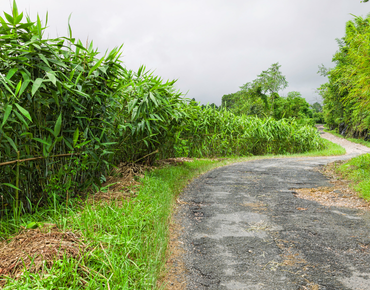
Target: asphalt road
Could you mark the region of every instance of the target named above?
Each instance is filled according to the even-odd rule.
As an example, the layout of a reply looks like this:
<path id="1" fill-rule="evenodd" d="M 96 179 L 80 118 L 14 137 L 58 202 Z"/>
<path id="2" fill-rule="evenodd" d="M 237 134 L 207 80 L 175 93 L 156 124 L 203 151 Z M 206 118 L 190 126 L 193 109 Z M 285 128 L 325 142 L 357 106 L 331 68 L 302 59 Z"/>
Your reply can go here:
<path id="1" fill-rule="evenodd" d="M 335 160 L 351 158 L 356 154 L 339 157 L 264 159 L 230 165 L 213 170 L 203 175 L 190 184 L 181 196 L 182 203 L 176 216 L 183 228 L 181 239 L 185 252 L 182 257 L 185 267 L 186 289 L 314 289 L 370 289 L 370 212 L 356 209 L 330 207 L 324 206 L 316 202 L 298 198 L 295 194 L 295 188 L 312 188 L 331 185 L 326 177 L 315 169 Z"/>

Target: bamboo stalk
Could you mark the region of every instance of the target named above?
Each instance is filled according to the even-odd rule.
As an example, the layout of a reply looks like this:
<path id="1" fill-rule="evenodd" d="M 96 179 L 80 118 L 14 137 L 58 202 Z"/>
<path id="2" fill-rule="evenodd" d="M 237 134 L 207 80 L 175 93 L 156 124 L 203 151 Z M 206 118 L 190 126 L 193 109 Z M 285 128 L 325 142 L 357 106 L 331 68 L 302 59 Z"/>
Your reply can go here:
<path id="1" fill-rule="evenodd" d="M 16 177 L 16 199 L 15 210 L 16 220 L 18 224 L 19 210 L 19 162 L 17 162 Z M 17 151 L 17 157 L 19 160 L 20 156 L 20 152 L 18 151 Z"/>
<path id="2" fill-rule="evenodd" d="M 61 154 L 48 157 L 37 157 L 26 159 L 19 160 L 19 159 L 12 161 L 4 162 L 5 163 L 0 163 L 0 166 L 10 165 L 11 164 L 24 162 L 37 160 L 49 158 L 53 158 L 66 157 L 76 155 L 80 155 L 80 153 L 72 153 L 68 154 Z M 19 158 L 19 154 L 18 157 Z"/>

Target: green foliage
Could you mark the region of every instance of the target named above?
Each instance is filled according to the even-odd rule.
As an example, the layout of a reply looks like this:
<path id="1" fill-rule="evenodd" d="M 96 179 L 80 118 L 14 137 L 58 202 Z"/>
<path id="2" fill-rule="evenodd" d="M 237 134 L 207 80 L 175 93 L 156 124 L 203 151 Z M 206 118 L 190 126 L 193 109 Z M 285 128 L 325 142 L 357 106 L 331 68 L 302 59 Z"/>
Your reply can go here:
<path id="1" fill-rule="evenodd" d="M 313 112 L 306 100 L 301 95 L 299 92 L 290 92 L 286 98 L 280 97 L 278 93 L 282 89 L 286 88 L 288 84 L 285 78 L 279 70 L 281 66 L 277 63 L 274 63 L 267 71 L 263 71 L 254 81 L 244 84 L 241 88 L 241 90 L 233 94 L 225 95 L 222 98 L 222 107 L 226 108 L 238 115 L 242 115 L 242 114 L 255 116 L 261 118 L 268 117 L 272 117 L 278 120 L 285 118 L 308 119 L 313 117 Z"/>
<path id="2" fill-rule="evenodd" d="M 185 118 L 184 108 L 186 104 L 182 98 L 182 94 L 174 89 L 174 81 L 163 82 L 163 80 L 149 72 L 145 71 L 145 67 L 141 67 L 137 73 L 130 71 L 126 71 L 124 75 L 124 80 L 125 86 L 119 99 L 120 107 L 116 115 L 115 126 L 118 130 L 117 140 L 119 151 L 116 152 L 116 159 L 134 162 L 157 150 L 161 151 L 164 145 L 168 142 L 173 142 L 176 135 L 179 130 L 180 121 Z M 152 154 L 148 160 L 151 164 L 155 159 L 156 155 Z"/>
<path id="3" fill-rule="evenodd" d="M 370 200 L 370 154 L 365 154 L 354 158 L 341 165 L 337 170 L 342 173 L 346 178 L 352 181 L 352 186 L 361 194 L 364 199 Z"/>
<path id="4" fill-rule="evenodd" d="M 238 156 L 259 155 L 274 153 L 273 154 L 295 153 L 322 148 L 323 144 L 319 135 L 316 129 L 306 124 L 302 124 L 294 119 L 289 120 L 287 119 L 276 120 L 273 118 L 260 118 L 242 115 L 238 116 L 226 109 L 218 110 L 208 107 L 204 109 L 194 106 L 188 106 L 186 113 L 189 117 L 183 127 L 185 129 L 181 132 L 179 140 L 175 145 L 178 149 L 181 142 L 186 142 L 187 157 L 210 157 L 234 155 Z M 184 156 L 184 152 L 178 152 L 177 155 Z M 170 152 L 170 148 L 166 151 Z"/>
<path id="5" fill-rule="evenodd" d="M 336 65 L 333 69 L 326 70 L 329 79 L 328 83 L 322 85 L 319 89 L 320 93 L 324 100 L 324 115 L 326 122 L 332 129 L 341 127 L 340 130 L 342 134 L 348 133 L 357 136 L 361 136 L 366 138 L 367 132 L 370 126 L 370 79 L 369 81 L 370 67 L 370 18 L 355 17 L 353 20 L 347 22 L 345 35 L 342 39 L 338 40 L 339 49 L 332 59 Z"/>
<path id="6" fill-rule="evenodd" d="M 109 169 L 109 164 L 112 160 L 112 153 L 108 133 L 112 131 L 112 120 L 115 113 L 114 108 L 116 95 L 122 85 L 118 80 L 122 74 L 123 68 L 120 63 L 120 47 L 98 58 L 98 51 L 93 49 L 92 42 L 87 48 L 83 47 L 81 41 L 75 40 L 72 36 L 53 39 L 43 39 L 43 33 L 47 24 L 42 25 L 38 15 L 36 22 L 32 22 L 28 16 L 23 22 L 23 13 L 19 14 L 14 1 L 12 15 L 4 13 L 6 20 L 0 17 L 1 24 L 0 31 L 0 117 L 2 121 L 0 127 L 0 163 L 20 159 L 40 158 L 27 162 L 18 163 L 19 171 L 15 172 L 14 166 L 0 166 L 0 190 L 2 194 L 2 203 L 0 215 L 7 214 L 14 199 L 16 189 L 5 185 L 18 182 L 21 189 L 21 204 L 24 211 L 31 211 L 32 204 L 49 200 L 48 192 L 52 181 L 57 177 L 59 182 L 71 184 L 70 191 L 76 192 L 88 187 Z M 88 166 L 90 170 L 80 170 L 73 175 L 71 183 L 68 179 L 70 177 L 69 170 L 74 167 L 70 158 L 58 156 L 71 153 L 81 162 Z M 59 190 L 61 199 L 67 194 Z M 84 160 L 83 151 L 89 156 Z"/>

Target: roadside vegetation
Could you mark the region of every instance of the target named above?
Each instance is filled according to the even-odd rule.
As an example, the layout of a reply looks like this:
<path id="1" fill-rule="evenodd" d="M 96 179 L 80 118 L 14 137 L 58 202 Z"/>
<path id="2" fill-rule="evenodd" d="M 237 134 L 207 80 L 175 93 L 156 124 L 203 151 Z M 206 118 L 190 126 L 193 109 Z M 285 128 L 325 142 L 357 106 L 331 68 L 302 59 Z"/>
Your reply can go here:
<path id="1" fill-rule="evenodd" d="M 345 35 L 342 39 L 337 39 L 338 46 L 338 50 L 334 55 L 332 59 L 335 65 L 333 68 L 326 68 L 322 65 L 319 70 L 320 74 L 328 77 L 328 82 L 323 85 L 318 89 L 324 101 L 323 110 L 327 131 L 339 137 L 345 138 L 350 141 L 370 147 L 370 79 L 369 81 L 370 45 L 369 39 L 370 33 L 370 14 L 366 17 L 354 16 L 353 20 L 348 21 L 346 25 Z M 345 178 L 351 181 L 354 189 L 360 193 L 363 198 L 370 200 L 370 154 L 365 154 L 345 162 L 336 169 Z"/>
<path id="2" fill-rule="evenodd" d="M 346 25 L 345 35 L 342 39 L 337 39 L 338 45 L 338 50 L 334 55 L 332 60 L 336 65 L 332 68 L 320 67 L 319 73 L 324 76 L 328 76 L 328 82 L 323 85 L 318 89 L 324 101 L 324 116 L 326 124 L 330 130 L 335 130 L 343 136 L 358 138 L 366 141 L 370 141 L 370 133 L 369 129 L 370 125 L 370 87 L 369 72 L 370 54 L 369 56 L 370 46 L 369 38 L 370 32 L 370 16 L 365 17 L 355 16 L 353 20 L 348 21 Z"/>
<path id="3" fill-rule="evenodd" d="M 267 106 L 265 115 L 242 114 L 225 108 L 203 107 L 186 98 L 174 88 L 175 81 L 165 81 L 142 66 L 137 72 L 124 68 L 121 59 L 122 46 L 101 55 L 94 47 L 92 42 L 84 46 L 81 41 L 73 38 L 70 25 L 68 36 L 51 39 L 44 38 L 47 21 L 43 24 L 39 16 L 33 21 L 19 12 L 14 0 L 12 13 L 0 17 L 0 236 L 0 282 L 4 289 L 147 289 L 154 288 L 164 262 L 171 206 L 180 190 L 194 177 L 214 167 L 253 158 L 259 154 L 267 157 L 297 154 L 318 155 L 340 155 L 341 149 L 321 139 L 316 129 L 301 118 L 285 118 L 275 105 L 279 103 L 276 86 L 269 97 L 272 103 Z M 151 168 L 159 160 L 177 157 L 208 158 L 138 174 L 135 165 Z M 52 235 L 57 236 L 62 232 L 73 232 L 70 242 L 74 250 L 63 249 L 64 235 L 53 249 L 46 241 Z M 16 238 L 18 233 L 24 234 L 35 232 L 38 238 L 45 238 L 45 243 L 26 247 L 24 238 Z M 55 251 L 46 258 L 47 263 L 28 253 L 40 247 Z M 16 243 L 23 256 L 15 255 L 13 260 L 7 260 L 11 252 L 7 246 L 9 241 Z M 219 161 L 213 158 L 226 156 L 230 159 Z M 55 254 L 63 252 L 62 259 L 55 259 Z M 122 181 L 128 171 L 132 179 Z"/>
<path id="4" fill-rule="evenodd" d="M 336 173 L 340 173 L 343 178 L 348 180 L 351 182 L 351 186 L 358 192 L 359 192 L 360 196 L 367 200 L 370 200 L 370 154 L 364 154 L 344 162 L 337 167 L 335 167 Z M 362 139 L 344 137 L 335 130 L 329 130 L 325 129 L 324 131 L 328 132 L 338 137 L 343 138 L 349 141 L 366 146 L 370 148 L 370 142 Z"/>
<path id="5" fill-rule="evenodd" d="M 367 200 L 370 200 L 370 154 L 363 154 L 348 161 L 343 163 L 337 168 L 337 172 L 341 174 L 343 178 L 351 181 L 351 185 L 358 193 L 359 191 L 360 196 Z"/>

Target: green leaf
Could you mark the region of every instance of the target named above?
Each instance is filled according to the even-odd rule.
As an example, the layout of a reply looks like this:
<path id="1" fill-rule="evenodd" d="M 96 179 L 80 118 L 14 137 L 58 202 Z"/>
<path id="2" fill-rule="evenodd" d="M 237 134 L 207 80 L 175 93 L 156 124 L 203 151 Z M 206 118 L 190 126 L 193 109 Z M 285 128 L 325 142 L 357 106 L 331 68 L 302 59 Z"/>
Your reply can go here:
<path id="1" fill-rule="evenodd" d="M 14 189 L 17 190 L 21 191 L 22 190 L 13 185 L 9 183 L 2 183 L 2 185 L 5 185 Z"/>
<path id="2" fill-rule="evenodd" d="M 38 56 L 39 56 L 42 61 L 43 59 L 43 63 L 44 61 L 46 65 L 50 67 L 50 65 L 46 57 L 42 54 L 38 54 Z M 40 47 L 39 47 L 40 49 L 42 48 Z"/>
<path id="3" fill-rule="evenodd" d="M 17 115 L 17 116 L 20 121 L 25 125 L 28 130 L 28 127 L 29 129 L 28 124 L 21 114 L 20 114 L 16 111 L 13 112 Z"/>
<path id="4" fill-rule="evenodd" d="M 36 25 L 38 34 L 40 41 L 42 38 L 42 30 L 41 21 L 39 15 L 37 15 L 37 27 Z"/>
<path id="5" fill-rule="evenodd" d="M 33 140 L 37 141 L 48 146 L 52 145 L 50 144 L 52 143 L 49 143 L 45 140 L 38 138 L 33 138 Z"/>
<path id="6" fill-rule="evenodd" d="M 6 79 L 10 80 L 13 75 L 18 71 L 18 68 L 14 68 L 10 70 L 9 69 L 8 75 L 7 73 Z"/>
<path id="7" fill-rule="evenodd" d="M 32 119 L 28 111 L 24 109 L 24 108 L 17 104 L 15 104 L 19 111 L 27 118 L 32 122 Z"/>
<path id="8" fill-rule="evenodd" d="M 13 16 L 16 17 L 18 16 L 18 9 L 16 3 L 16 2 L 17 1 L 13 0 Z"/>
<path id="9" fill-rule="evenodd" d="M 64 141 L 68 148 L 72 151 L 73 151 L 73 148 L 71 144 L 70 145 L 70 141 L 69 143 L 66 138 L 63 138 Z"/>
<path id="10" fill-rule="evenodd" d="M 19 24 L 20 22 L 23 18 L 23 11 L 21 14 L 17 16 L 15 20 L 15 24 Z"/>
<path id="11" fill-rule="evenodd" d="M 91 140 L 87 140 L 89 141 L 86 141 L 82 143 L 77 145 L 77 146 L 75 147 L 80 148 L 86 145 L 91 142 Z"/>
<path id="12" fill-rule="evenodd" d="M 62 118 L 62 114 L 61 112 L 56 122 L 54 129 L 54 135 L 56 138 L 59 134 L 61 130 Z"/>
<path id="13" fill-rule="evenodd" d="M 34 81 L 32 89 L 32 95 L 33 97 L 43 82 L 43 79 L 39 78 L 38 78 Z"/>
<path id="14" fill-rule="evenodd" d="M 2 26 L 5 30 L 9 30 L 10 29 L 4 19 L 0 16 L 0 21 L 2 25 Z"/>
<path id="15" fill-rule="evenodd" d="M 56 82 L 57 80 L 54 74 L 53 73 L 47 72 L 46 74 L 51 82 L 55 85 L 56 85 Z"/>
<path id="16" fill-rule="evenodd" d="M 16 88 L 15 96 L 16 95 L 17 96 L 19 92 L 22 85 L 22 81 L 20 80 Z"/>
<path id="17" fill-rule="evenodd" d="M 12 110 L 12 105 L 7 105 L 5 111 L 3 120 L 1 125 L 0 128 L 2 128 L 6 122 Z"/>
<path id="18" fill-rule="evenodd" d="M 35 222 L 31 222 L 27 224 L 26 227 L 28 229 L 35 229 L 39 227 L 39 223 Z"/>
<path id="19" fill-rule="evenodd" d="M 99 67 L 104 60 L 105 58 L 105 56 L 103 57 L 93 66 L 89 72 L 88 76 L 87 76 L 88 78 L 91 74 L 93 72 Z"/>
<path id="20" fill-rule="evenodd" d="M 14 18 L 10 15 L 5 12 L 4 13 L 4 14 L 6 18 L 9 22 L 10 23 L 14 25 Z"/>
<path id="21" fill-rule="evenodd" d="M 18 148 L 17 147 L 11 138 L 10 138 L 4 133 L 3 135 L 7 140 L 16 152 L 18 152 Z"/>
<path id="22" fill-rule="evenodd" d="M 73 136 L 73 145 L 74 147 L 77 143 L 79 136 L 79 130 L 77 127 L 76 129 Z"/>
<path id="23" fill-rule="evenodd" d="M 32 80 L 28 79 L 23 82 L 19 92 L 19 96 L 21 96 L 26 89 L 28 85 L 31 81 Z"/>

